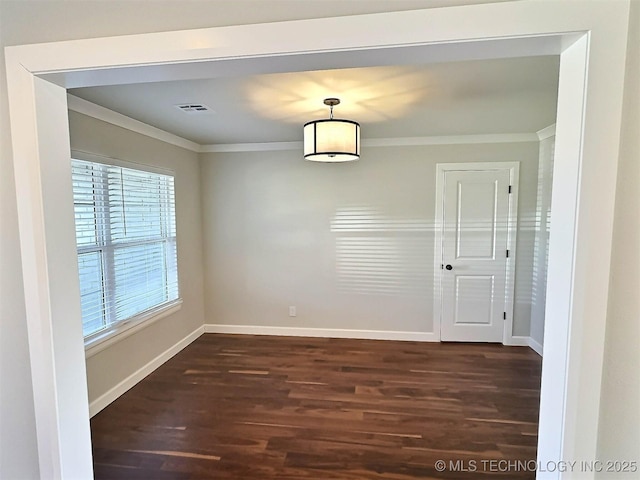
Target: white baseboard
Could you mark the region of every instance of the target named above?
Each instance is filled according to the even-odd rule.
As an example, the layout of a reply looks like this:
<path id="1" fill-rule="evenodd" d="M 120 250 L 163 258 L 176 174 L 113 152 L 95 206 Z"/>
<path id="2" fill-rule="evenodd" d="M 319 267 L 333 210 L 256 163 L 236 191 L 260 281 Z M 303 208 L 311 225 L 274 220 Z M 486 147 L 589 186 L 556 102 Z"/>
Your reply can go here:
<path id="1" fill-rule="evenodd" d="M 503 344 L 510 346 L 529 346 L 529 342 L 530 338 L 527 336 L 512 336 Z"/>
<path id="2" fill-rule="evenodd" d="M 204 333 L 216 333 L 239 334 L 283 336 L 310 337 L 343 338 L 381 340 L 419 341 L 424 342 L 438 342 L 439 338 L 435 333 L 431 332 L 382 331 L 374 330 L 330 329 L 291 327 L 260 326 L 252 325 L 232 325 L 204 324 Z"/>
<path id="3" fill-rule="evenodd" d="M 513 336 L 505 342 L 505 345 L 514 346 L 528 346 L 541 356 L 543 351 L 542 345 L 529 336 Z"/>
<path id="4" fill-rule="evenodd" d="M 529 342 L 528 344 L 530 348 L 531 348 L 537 353 L 541 356 L 543 356 L 543 345 L 538 342 L 532 338 L 529 338 Z"/>
<path id="5" fill-rule="evenodd" d="M 101 396 L 90 402 L 89 409 L 91 418 L 130 389 L 143 379 L 202 335 L 205 331 L 204 326 L 200 326 L 181 340 L 119 383 Z"/>

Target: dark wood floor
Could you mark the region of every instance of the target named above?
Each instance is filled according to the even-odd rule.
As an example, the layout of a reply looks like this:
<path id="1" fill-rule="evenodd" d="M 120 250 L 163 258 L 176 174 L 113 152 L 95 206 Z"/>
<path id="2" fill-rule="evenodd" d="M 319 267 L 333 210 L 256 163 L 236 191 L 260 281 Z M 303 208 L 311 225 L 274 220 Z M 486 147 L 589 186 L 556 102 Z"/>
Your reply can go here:
<path id="1" fill-rule="evenodd" d="M 205 334 L 91 420 L 95 473 L 96 479 L 226 479 L 259 480 L 274 479 L 353 480 L 376 479 L 534 479 L 534 472 L 497 472 L 499 465 L 488 460 L 535 460 L 541 360 L 538 355 L 526 347 L 508 347 L 486 344 L 450 344 Z M 446 461 L 444 472 L 436 471 L 437 459 Z"/>

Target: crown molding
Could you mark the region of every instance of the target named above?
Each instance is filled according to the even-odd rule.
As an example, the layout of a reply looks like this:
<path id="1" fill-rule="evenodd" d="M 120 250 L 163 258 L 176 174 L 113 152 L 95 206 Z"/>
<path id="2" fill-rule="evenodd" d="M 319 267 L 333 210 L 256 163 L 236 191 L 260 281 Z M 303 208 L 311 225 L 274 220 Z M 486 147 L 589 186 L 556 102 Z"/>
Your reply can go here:
<path id="1" fill-rule="evenodd" d="M 442 145 L 467 144 L 511 143 L 531 142 L 538 141 L 536 134 L 530 133 L 507 133 L 505 134 L 491 134 L 457 135 L 430 136 L 418 137 L 408 137 L 369 139 L 363 140 L 362 145 L 365 147 L 382 147 L 405 146 Z"/>
<path id="2" fill-rule="evenodd" d="M 303 142 L 299 141 L 294 141 L 292 142 L 276 142 L 254 143 L 221 144 L 209 145 L 201 145 L 199 152 L 202 153 L 220 153 L 243 152 L 268 151 L 302 150 L 303 146 Z"/>
<path id="3" fill-rule="evenodd" d="M 109 109 L 67 93 L 68 109 L 106 122 L 161 141 L 195 152 L 200 152 L 200 145 L 184 138 L 131 118 Z"/>
<path id="4" fill-rule="evenodd" d="M 510 143 L 535 142 L 539 140 L 537 133 L 516 133 L 514 134 L 491 134 L 409 137 L 366 139 L 362 140 L 362 147 L 386 147 L 409 146 L 442 145 L 467 144 Z M 299 141 L 295 142 L 276 142 L 206 145 L 201 145 L 200 153 L 220 153 L 266 151 L 302 150 L 304 142 Z"/>
<path id="5" fill-rule="evenodd" d="M 538 140 L 543 140 L 550 137 L 555 136 L 556 132 L 556 125 L 555 123 L 553 124 L 548 126 L 536 132 Z"/>

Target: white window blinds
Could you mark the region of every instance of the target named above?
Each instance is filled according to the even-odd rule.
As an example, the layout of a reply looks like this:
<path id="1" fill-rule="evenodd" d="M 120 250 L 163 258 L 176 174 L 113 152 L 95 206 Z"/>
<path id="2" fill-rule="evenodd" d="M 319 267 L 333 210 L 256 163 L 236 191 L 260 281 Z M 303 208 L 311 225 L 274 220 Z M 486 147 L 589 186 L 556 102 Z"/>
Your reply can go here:
<path id="1" fill-rule="evenodd" d="M 72 172 L 83 328 L 85 337 L 110 329 L 136 316 L 177 300 L 178 294 L 174 182 L 173 176 L 74 159 L 72 163 Z"/>

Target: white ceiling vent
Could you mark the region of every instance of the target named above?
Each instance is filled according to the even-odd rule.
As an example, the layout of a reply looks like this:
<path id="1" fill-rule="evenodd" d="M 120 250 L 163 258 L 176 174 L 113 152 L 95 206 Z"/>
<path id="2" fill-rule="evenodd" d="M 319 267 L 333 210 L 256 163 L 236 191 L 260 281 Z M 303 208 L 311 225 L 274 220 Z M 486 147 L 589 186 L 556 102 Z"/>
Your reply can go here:
<path id="1" fill-rule="evenodd" d="M 192 103 L 190 104 L 184 104 L 176 105 L 177 108 L 186 113 L 191 114 L 208 113 L 212 113 L 212 110 L 207 106 L 203 104 Z"/>

